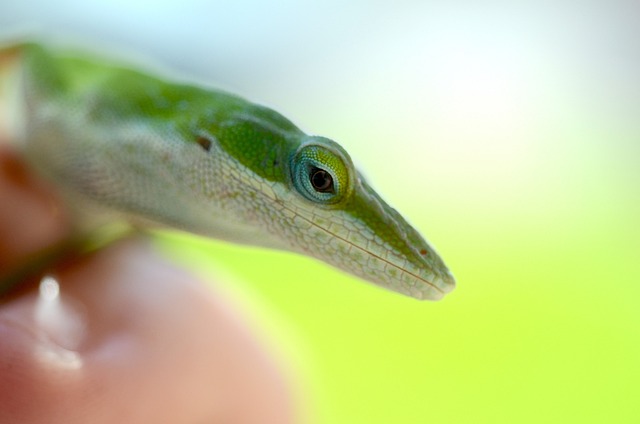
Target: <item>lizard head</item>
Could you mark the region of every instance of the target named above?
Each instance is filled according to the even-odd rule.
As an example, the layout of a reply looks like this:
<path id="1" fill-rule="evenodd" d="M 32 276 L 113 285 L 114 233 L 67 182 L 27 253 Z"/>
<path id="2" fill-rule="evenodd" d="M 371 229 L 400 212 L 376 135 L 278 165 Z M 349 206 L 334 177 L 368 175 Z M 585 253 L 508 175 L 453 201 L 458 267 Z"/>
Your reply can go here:
<path id="1" fill-rule="evenodd" d="M 356 170 L 347 152 L 332 140 L 315 136 L 305 136 L 300 144 L 290 154 L 288 164 L 288 192 L 282 193 L 281 214 L 288 217 L 287 229 L 282 235 L 291 241 L 293 249 L 322 260 L 383 287 L 420 299 L 437 300 L 454 288 L 456 281 L 438 254 L 405 219 L 373 190 Z"/>

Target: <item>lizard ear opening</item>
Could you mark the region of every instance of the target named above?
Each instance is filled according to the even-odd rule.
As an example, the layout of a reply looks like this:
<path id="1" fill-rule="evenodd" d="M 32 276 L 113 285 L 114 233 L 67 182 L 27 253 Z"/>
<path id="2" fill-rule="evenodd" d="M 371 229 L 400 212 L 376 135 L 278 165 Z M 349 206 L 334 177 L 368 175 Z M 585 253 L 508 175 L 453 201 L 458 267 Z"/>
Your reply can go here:
<path id="1" fill-rule="evenodd" d="M 212 145 L 212 141 L 208 138 L 204 136 L 199 136 L 196 140 L 197 144 L 201 146 L 206 152 L 210 151 Z"/>

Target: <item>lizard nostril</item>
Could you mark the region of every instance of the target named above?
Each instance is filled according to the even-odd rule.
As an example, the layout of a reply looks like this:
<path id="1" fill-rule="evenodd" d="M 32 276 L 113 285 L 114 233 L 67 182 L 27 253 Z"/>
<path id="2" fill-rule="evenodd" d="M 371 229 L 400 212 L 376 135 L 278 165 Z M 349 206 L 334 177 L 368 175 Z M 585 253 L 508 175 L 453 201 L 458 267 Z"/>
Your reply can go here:
<path id="1" fill-rule="evenodd" d="M 421 249 L 419 253 L 424 256 L 428 254 L 428 251 L 427 250 L 423 248 L 424 249 Z"/>

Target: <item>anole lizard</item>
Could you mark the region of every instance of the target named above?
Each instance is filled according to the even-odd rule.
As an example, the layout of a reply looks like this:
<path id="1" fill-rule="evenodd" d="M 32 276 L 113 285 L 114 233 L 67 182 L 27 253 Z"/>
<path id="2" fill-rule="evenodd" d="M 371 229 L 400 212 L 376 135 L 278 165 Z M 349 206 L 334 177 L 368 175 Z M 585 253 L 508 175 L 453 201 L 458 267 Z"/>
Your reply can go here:
<path id="1" fill-rule="evenodd" d="M 169 82 L 107 62 L 78 55 L 66 55 L 30 42 L 0 50 L 0 61 L 17 76 L 2 96 L 18 117 L 11 134 L 32 166 L 56 185 L 76 210 L 96 224 L 119 219 L 138 225 L 161 225 L 223 240 L 288 250 L 314 257 L 378 285 L 420 299 L 437 300 L 454 288 L 455 280 L 437 253 L 399 213 L 384 202 L 359 174 L 344 148 L 325 137 L 307 135 L 278 113 L 228 93 L 187 84 Z"/>

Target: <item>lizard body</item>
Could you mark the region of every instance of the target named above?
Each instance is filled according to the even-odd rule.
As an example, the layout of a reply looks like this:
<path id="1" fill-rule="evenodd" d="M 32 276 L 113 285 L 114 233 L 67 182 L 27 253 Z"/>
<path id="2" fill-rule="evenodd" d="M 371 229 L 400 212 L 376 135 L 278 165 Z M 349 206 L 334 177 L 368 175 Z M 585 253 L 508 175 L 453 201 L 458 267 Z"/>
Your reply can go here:
<path id="1" fill-rule="evenodd" d="M 325 137 L 307 135 L 280 114 L 231 94 L 187 84 L 170 82 L 103 61 L 55 52 L 38 45 L 26 43 L 4 50 L 17 56 L 18 83 L 12 86 L 19 118 L 14 134 L 30 163 L 57 186 L 85 216 L 124 220 L 141 225 L 163 225 L 218 239 L 288 250 L 314 257 L 374 283 L 420 299 L 437 300 L 454 288 L 455 280 L 437 253 L 398 212 L 386 204 L 358 173 L 345 149 Z"/>

